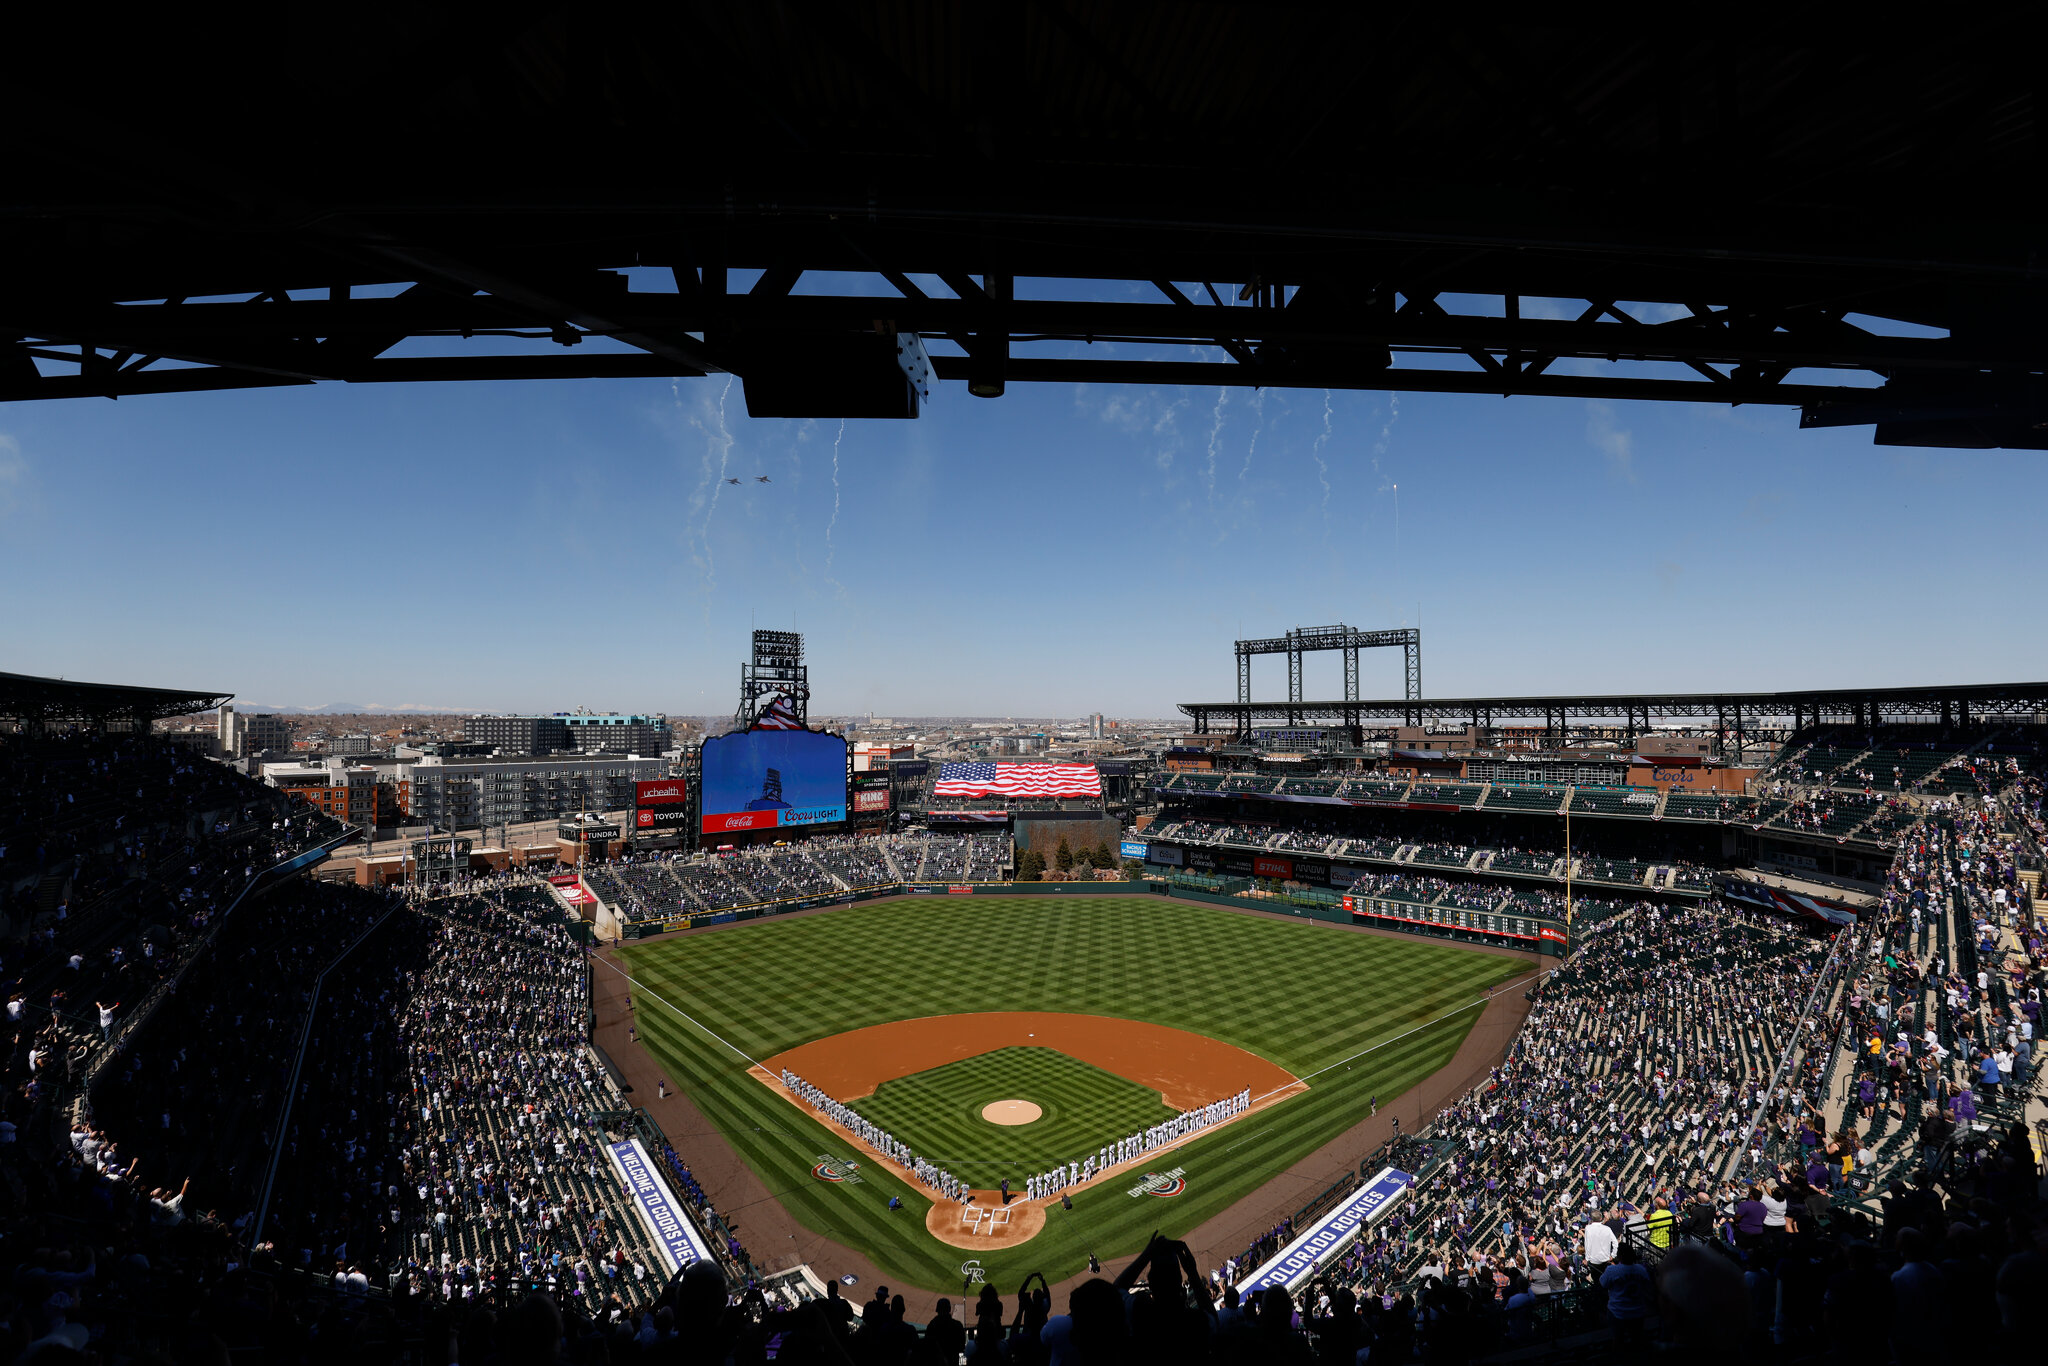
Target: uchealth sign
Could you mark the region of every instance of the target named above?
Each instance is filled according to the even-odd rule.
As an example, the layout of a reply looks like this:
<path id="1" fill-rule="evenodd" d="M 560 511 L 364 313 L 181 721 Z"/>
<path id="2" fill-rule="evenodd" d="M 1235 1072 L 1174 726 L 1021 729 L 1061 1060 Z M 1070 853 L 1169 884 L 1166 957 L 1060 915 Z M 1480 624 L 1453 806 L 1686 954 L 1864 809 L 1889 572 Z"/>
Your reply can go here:
<path id="1" fill-rule="evenodd" d="M 635 806 L 641 808 L 653 806 L 681 804 L 687 801 L 687 787 L 682 779 L 665 779 L 656 781 L 635 781 Z"/>
<path id="2" fill-rule="evenodd" d="M 1277 1285 L 1292 1290 L 1386 1212 L 1414 1182 L 1414 1176 L 1388 1166 L 1314 1224 L 1299 1235 L 1237 1287 L 1247 1297 Z"/>

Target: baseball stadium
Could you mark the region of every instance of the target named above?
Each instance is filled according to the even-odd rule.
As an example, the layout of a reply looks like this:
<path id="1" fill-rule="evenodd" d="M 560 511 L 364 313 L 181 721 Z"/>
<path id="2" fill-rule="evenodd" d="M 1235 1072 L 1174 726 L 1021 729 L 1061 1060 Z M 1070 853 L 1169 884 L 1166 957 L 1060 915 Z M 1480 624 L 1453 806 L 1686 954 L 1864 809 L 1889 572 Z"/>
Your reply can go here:
<path id="1" fill-rule="evenodd" d="M 2038 1052 L 2048 974 L 2048 700 L 2036 549 L 2048 412 L 2038 46 L 2000 9 L 1948 7 L 1902 27 L 1795 10 L 1739 29 L 1313 4 L 681 3 L 632 15 L 572 7 L 239 15 L 43 8 L 19 45 L 0 297 L 0 815 L 0 1364 L 365 1363 L 416 1366 L 1142 1366 L 1174 1364 L 1976 1366 L 2038 1361 L 2048 1336 L 2048 1086 Z"/>

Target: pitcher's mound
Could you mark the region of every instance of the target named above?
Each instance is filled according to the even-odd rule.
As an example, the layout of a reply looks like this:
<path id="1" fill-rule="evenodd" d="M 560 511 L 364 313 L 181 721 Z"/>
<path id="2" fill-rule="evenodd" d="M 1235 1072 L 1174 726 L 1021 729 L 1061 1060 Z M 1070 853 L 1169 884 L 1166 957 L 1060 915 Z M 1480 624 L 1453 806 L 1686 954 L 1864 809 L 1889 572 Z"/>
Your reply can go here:
<path id="1" fill-rule="evenodd" d="M 1042 1118 L 1043 1111 L 1039 1105 L 1025 1100 L 1009 1099 L 989 1103 L 981 1111 L 982 1118 L 997 1125 L 1014 1126 L 1028 1124 Z"/>

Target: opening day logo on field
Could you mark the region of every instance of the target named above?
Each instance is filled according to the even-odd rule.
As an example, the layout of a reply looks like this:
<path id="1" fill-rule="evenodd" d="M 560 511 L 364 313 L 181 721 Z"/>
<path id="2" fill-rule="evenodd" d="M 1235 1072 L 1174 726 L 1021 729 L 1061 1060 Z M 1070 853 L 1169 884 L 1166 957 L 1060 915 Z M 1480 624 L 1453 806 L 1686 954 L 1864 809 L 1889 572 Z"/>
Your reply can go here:
<path id="1" fill-rule="evenodd" d="M 858 1163 L 850 1160 L 840 1159 L 821 1154 L 816 1156 L 816 1162 L 813 1168 L 813 1175 L 819 1179 L 832 1182 L 842 1182 L 850 1184 L 863 1184 L 862 1178 L 857 1174 Z"/>
<path id="2" fill-rule="evenodd" d="M 1147 1173 L 1140 1184 L 1129 1189 L 1127 1193 L 1134 1199 L 1147 1195 L 1159 1198 L 1173 1198 L 1183 1193 L 1187 1186 L 1184 1176 L 1184 1168 L 1176 1168 L 1161 1174 Z"/>

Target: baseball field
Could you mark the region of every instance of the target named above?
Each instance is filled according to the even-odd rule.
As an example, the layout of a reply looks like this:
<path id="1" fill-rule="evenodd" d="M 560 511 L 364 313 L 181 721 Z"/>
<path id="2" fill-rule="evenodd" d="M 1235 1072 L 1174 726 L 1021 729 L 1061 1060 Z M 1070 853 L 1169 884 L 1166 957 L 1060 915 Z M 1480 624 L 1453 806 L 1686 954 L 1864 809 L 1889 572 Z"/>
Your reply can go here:
<path id="1" fill-rule="evenodd" d="M 1449 1062 L 1476 1019 L 1485 989 L 1528 974 L 1526 962 L 1427 941 L 1368 935 L 1310 921 L 1286 921 L 1148 896 L 996 896 L 905 898 L 700 932 L 623 948 L 641 1043 L 800 1223 L 867 1255 L 894 1278 L 933 1291 L 957 1290 L 965 1247 L 1001 1285 L 1038 1270 L 1055 1280 L 1084 1268 L 1089 1251 L 1105 1259 L 1137 1251 L 1153 1228 L 1184 1234 L 1361 1120 L 1371 1096 L 1389 1100 Z M 790 1097 L 777 1080 L 786 1067 L 984 1193 L 1083 1156 L 1190 1108 L 1247 1090 L 1257 1103 L 1247 1112 L 1070 1192 L 1073 1204 L 1019 1202 L 992 1228 L 932 1192 Z"/>

